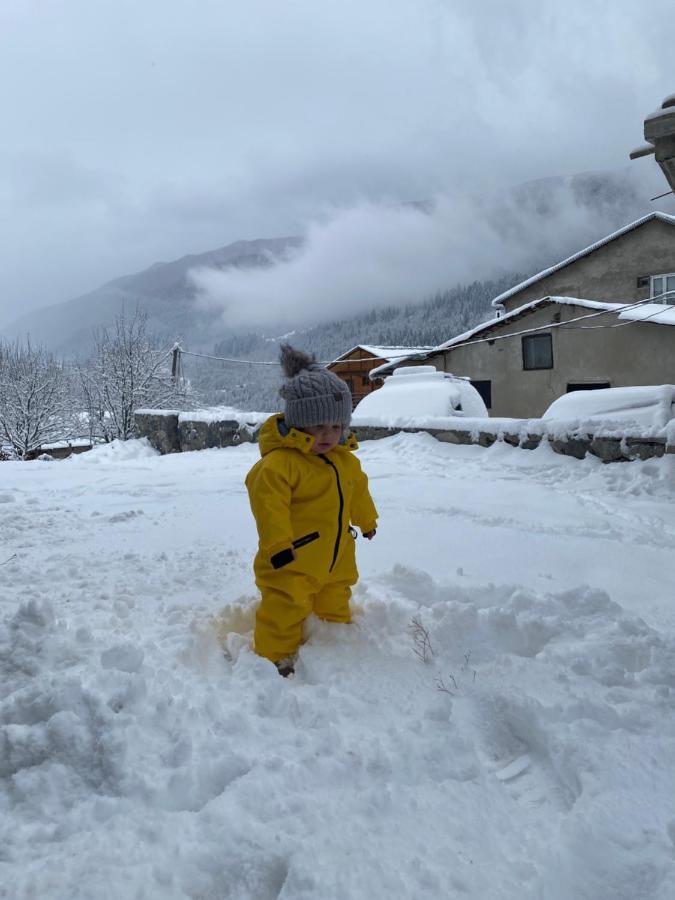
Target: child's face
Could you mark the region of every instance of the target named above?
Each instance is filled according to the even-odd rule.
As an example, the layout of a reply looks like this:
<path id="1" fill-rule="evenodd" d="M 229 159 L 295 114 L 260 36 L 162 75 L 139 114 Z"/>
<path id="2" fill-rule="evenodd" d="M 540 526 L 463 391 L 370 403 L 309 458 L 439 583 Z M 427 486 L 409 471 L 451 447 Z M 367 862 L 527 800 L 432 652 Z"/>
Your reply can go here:
<path id="1" fill-rule="evenodd" d="M 315 454 L 323 454 L 328 452 L 334 448 L 339 442 L 342 435 L 342 425 L 326 423 L 321 425 L 306 427 L 303 430 L 314 437 L 314 443 L 310 451 Z"/>

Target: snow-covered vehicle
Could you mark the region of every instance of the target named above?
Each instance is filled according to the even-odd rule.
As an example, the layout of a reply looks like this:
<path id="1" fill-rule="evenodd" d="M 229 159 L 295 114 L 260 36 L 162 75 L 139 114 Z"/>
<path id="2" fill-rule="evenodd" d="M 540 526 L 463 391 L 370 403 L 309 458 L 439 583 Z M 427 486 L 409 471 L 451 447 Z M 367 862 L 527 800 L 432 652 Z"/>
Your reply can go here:
<path id="1" fill-rule="evenodd" d="M 399 422 L 403 419 L 428 419 L 454 417 L 486 418 L 489 414 L 480 395 L 467 379 L 444 373 L 429 365 L 398 367 L 385 381 L 383 386 L 363 398 L 354 411 L 352 422 L 356 425 L 364 421 Z"/>
<path id="2" fill-rule="evenodd" d="M 623 429 L 656 430 L 664 428 L 675 416 L 675 385 L 657 385 L 653 386 L 636 386 L 574 391 L 563 395 L 552 403 L 542 417 L 546 422 L 578 427 L 586 425 L 609 430 Z"/>

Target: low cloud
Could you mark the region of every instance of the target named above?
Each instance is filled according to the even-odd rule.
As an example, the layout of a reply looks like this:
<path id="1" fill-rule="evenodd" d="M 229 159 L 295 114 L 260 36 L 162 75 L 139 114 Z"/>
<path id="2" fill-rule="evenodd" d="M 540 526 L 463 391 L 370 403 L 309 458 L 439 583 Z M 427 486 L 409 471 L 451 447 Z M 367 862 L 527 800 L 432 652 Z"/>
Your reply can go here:
<path id="1" fill-rule="evenodd" d="M 192 274 L 201 305 L 222 310 L 224 325 L 235 328 L 297 327 L 342 318 L 383 306 L 419 302 L 456 285 L 516 273 L 526 273 L 556 261 L 654 208 L 648 201 L 654 182 L 635 170 L 623 173 L 543 180 L 481 200 L 467 195 L 440 195 L 423 207 L 419 205 L 365 203 L 335 210 L 309 226 L 301 249 L 263 269 L 195 270 Z"/>

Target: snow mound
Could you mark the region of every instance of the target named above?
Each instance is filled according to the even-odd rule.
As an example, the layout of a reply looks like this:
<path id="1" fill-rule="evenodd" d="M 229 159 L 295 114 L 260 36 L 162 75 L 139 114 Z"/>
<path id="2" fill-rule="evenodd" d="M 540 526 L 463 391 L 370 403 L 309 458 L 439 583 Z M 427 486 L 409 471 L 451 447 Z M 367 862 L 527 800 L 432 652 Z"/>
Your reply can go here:
<path id="1" fill-rule="evenodd" d="M 407 418 L 431 420 L 457 416 L 488 417 L 487 409 L 476 389 L 465 379 L 455 377 L 439 371 L 432 366 L 410 366 L 395 369 L 392 375 L 386 379 L 383 386 L 364 397 L 355 409 L 352 420 L 355 425 L 389 423 L 394 421 L 398 424 Z"/>
<path id="2" fill-rule="evenodd" d="M 22 605 L 0 633 L 0 682 L 2 686 L 2 702 L 0 706 L 0 777 L 11 780 L 15 802 L 28 810 L 32 808 L 41 822 L 34 831 L 43 839 L 55 839 L 68 828 L 59 816 L 70 806 L 67 798 L 92 792 L 109 793 L 123 777 L 124 745 L 109 726 L 114 715 L 99 693 L 86 687 L 76 675 L 75 667 L 86 659 L 87 634 L 72 635 L 56 622 L 49 602 L 34 600 Z M 9 846 L 11 838 L 4 834 L 3 846 Z"/>
<path id="3" fill-rule="evenodd" d="M 618 429 L 636 434 L 643 433 L 647 430 L 662 431 L 675 416 L 675 387 L 671 385 L 613 388 L 570 392 L 555 400 L 544 414 L 543 419 L 547 424 L 562 425 L 569 429 L 580 429 L 587 426 L 595 431 L 613 431 Z"/>
<path id="4" fill-rule="evenodd" d="M 98 466 L 116 463 L 132 462 L 136 460 L 144 460 L 161 455 L 150 444 L 147 438 L 124 440 L 115 439 L 110 443 L 95 445 L 90 452 L 70 456 L 67 461 L 70 465 L 91 466 Z"/>

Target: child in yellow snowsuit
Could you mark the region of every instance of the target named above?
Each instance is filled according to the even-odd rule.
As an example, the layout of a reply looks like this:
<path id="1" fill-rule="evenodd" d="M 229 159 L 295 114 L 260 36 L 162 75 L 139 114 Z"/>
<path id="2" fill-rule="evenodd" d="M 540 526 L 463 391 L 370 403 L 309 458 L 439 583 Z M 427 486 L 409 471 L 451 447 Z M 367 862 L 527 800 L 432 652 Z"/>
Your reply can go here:
<path id="1" fill-rule="evenodd" d="M 263 597 L 257 610 L 254 640 L 256 653 L 273 661 L 284 676 L 292 673 L 295 654 L 302 641 L 303 622 L 311 612 L 328 621 L 349 624 L 351 587 L 358 579 L 355 557 L 355 532 L 350 523 L 357 525 L 368 540 L 375 536 L 377 513 L 369 492 L 367 478 L 353 452 L 358 446 L 353 436 L 345 434 L 351 418 L 351 395 L 348 384 L 304 354 L 285 344 L 280 355 L 286 380 L 279 393 L 285 400 L 285 413 L 272 416 L 262 427 L 259 440 L 261 458 L 247 474 L 246 484 L 260 539 L 254 565 L 256 583 Z"/>

